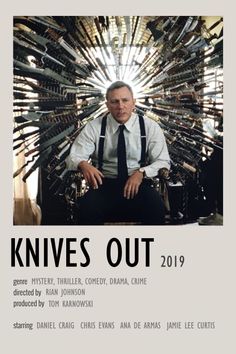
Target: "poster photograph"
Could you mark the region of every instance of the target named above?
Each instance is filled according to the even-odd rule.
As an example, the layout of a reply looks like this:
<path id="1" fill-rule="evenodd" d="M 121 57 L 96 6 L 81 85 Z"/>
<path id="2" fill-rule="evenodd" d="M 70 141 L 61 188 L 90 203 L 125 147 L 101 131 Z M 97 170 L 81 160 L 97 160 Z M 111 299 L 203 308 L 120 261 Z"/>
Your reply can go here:
<path id="1" fill-rule="evenodd" d="M 167 2 L 126 3 L 112 4 L 106 1 L 83 4 L 73 1 L 64 4 L 44 1 L 35 4 L 26 0 L 16 4 L 8 3 L 1 15 L 2 58 L 1 71 L 2 100 L 1 149 L 2 153 L 1 204 L 1 352 L 5 354 L 78 353 L 88 354 L 99 353 L 231 354 L 235 353 L 235 310 L 234 169 L 234 79 L 233 12 L 222 3 L 211 1 L 191 3 L 181 0 L 177 3 Z"/>

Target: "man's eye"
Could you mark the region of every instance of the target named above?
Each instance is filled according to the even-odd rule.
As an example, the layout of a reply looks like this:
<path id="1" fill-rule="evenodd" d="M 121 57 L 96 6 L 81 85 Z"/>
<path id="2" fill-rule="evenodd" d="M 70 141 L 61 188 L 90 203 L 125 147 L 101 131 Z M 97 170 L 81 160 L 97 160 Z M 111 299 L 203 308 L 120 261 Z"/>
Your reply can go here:
<path id="1" fill-rule="evenodd" d="M 119 102 L 119 100 L 111 100 L 111 102 L 110 100 L 111 104 L 118 104 Z M 129 102 L 129 99 L 122 99 L 122 102 L 125 103 Z"/>

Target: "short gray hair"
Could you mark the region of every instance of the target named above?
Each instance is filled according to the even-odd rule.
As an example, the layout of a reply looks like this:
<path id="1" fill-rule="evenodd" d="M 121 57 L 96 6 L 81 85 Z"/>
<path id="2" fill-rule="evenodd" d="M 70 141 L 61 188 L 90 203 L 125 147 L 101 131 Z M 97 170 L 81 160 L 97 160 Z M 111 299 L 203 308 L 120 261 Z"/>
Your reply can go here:
<path id="1" fill-rule="evenodd" d="M 117 82 L 113 82 L 107 89 L 106 94 L 106 99 L 108 99 L 108 96 L 109 92 L 114 91 L 112 90 L 118 89 L 124 87 L 126 87 L 131 93 L 133 97 L 133 91 L 131 87 L 131 86 L 126 83 L 122 81 L 115 81 Z"/>

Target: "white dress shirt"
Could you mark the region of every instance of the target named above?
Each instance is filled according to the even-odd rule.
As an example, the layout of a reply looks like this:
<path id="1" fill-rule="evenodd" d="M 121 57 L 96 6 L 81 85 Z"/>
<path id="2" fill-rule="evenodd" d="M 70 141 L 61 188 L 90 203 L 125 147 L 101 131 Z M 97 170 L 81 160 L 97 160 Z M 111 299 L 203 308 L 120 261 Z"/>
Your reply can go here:
<path id="1" fill-rule="evenodd" d="M 73 170 L 77 170 L 78 164 L 82 161 L 88 161 L 90 157 L 94 166 L 98 167 L 98 149 L 102 117 L 98 117 L 92 121 L 88 122 L 75 140 L 71 148 L 70 154 L 67 160 L 67 168 Z M 147 164 L 144 168 L 147 177 L 153 177 L 157 175 L 160 168 L 170 168 L 170 160 L 164 135 L 159 125 L 154 121 L 149 118 L 144 117 L 145 128 L 146 132 L 146 148 Z M 117 178 L 117 146 L 119 130 L 119 123 L 108 113 L 106 128 L 106 132 L 105 136 L 102 172 L 106 178 Z M 126 145 L 126 152 L 128 172 L 129 175 L 140 168 L 141 150 L 141 138 L 138 114 L 133 113 L 130 118 L 125 124 L 124 134 Z"/>

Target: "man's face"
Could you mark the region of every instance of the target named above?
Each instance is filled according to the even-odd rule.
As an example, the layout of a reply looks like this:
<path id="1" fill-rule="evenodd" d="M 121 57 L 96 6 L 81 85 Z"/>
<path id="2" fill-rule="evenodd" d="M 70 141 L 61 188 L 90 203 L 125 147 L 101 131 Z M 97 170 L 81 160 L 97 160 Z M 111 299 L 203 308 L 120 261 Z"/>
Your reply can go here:
<path id="1" fill-rule="evenodd" d="M 127 87 L 120 87 L 122 88 L 115 89 L 109 92 L 106 104 L 109 111 L 115 120 L 120 123 L 123 124 L 128 121 L 131 116 L 132 113 L 135 106 L 135 101 L 132 94 Z"/>

